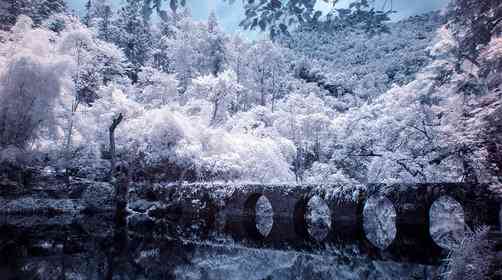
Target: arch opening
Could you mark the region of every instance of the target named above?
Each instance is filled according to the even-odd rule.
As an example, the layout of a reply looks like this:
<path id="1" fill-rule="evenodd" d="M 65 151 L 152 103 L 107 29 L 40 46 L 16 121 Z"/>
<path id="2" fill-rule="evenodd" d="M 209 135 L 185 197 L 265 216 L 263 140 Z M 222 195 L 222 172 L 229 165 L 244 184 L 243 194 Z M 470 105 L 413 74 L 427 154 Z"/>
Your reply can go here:
<path id="1" fill-rule="evenodd" d="M 314 239 L 318 241 L 322 241 L 328 236 L 332 226 L 331 212 L 328 205 L 320 196 L 314 196 L 309 199 L 306 205 L 305 218 L 308 234 Z"/>
<path id="2" fill-rule="evenodd" d="M 396 210 L 392 202 L 387 197 L 369 197 L 365 203 L 363 210 L 363 228 L 367 239 L 376 247 L 383 250 L 387 248 L 393 242 L 397 235 L 396 216 Z"/>
<path id="3" fill-rule="evenodd" d="M 249 234 L 253 237 L 260 238 L 267 237 L 272 230 L 274 222 L 273 218 L 274 214 L 272 205 L 269 199 L 265 195 L 259 194 L 252 194 L 247 200 L 245 204 L 244 211 L 244 216 L 246 217 L 245 224 L 244 224 Z"/>
<path id="4" fill-rule="evenodd" d="M 273 211 L 272 204 L 266 196 L 262 195 L 258 200 L 255 207 L 256 215 L 256 227 L 258 231 L 261 235 L 265 237 L 269 235 L 272 229 L 274 221 L 273 216 L 274 212 Z"/>
<path id="5" fill-rule="evenodd" d="M 440 196 L 432 205 L 429 211 L 429 233 L 436 244 L 442 248 L 449 249 L 459 242 L 460 242 L 464 235 L 465 229 L 465 217 L 462 205 L 455 199 L 449 196 Z"/>

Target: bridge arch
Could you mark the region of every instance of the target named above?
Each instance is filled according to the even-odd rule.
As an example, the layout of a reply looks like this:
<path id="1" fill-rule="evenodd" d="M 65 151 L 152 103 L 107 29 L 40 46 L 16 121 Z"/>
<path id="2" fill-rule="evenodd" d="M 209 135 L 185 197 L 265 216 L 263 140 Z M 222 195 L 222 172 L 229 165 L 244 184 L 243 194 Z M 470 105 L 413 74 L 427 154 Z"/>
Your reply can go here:
<path id="1" fill-rule="evenodd" d="M 363 226 L 365 237 L 371 244 L 381 250 L 384 250 L 392 244 L 396 238 L 397 232 L 396 220 L 397 216 L 396 209 L 392 201 L 385 196 L 369 196 L 363 203 Z"/>
<path id="2" fill-rule="evenodd" d="M 397 255 L 406 255 L 406 252 L 415 252 L 408 256 L 411 262 L 421 259 L 420 261 L 433 262 L 433 256 L 444 255 L 448 252 L 434 241 L 430 233 L 431 222 L 429 212 L 434 202 L 442 196 L 450 196 L 462 205 L 464 212 L 465 224 L 472 229 L 481 224 L 488 225 L 495 229 L 500 228 L 500 222 L 495 218 L 500 210 L 500 201 L 490 193 L 485 185 L 449 183 L 442 184 L 411 184 L 377 185 L 369 186 L 367 195 L 385 195 L 390 199 L 396 208 L 396 237 L 394 241 L 383 253 Z"/>
<path id="3" fill-rule="evenodd" d="M 451 248 L 454 244 L 456 242 L 461 240 L 464 234 L 466 225 L 465 222 L 465 212 L 461 203 L 448 195 L 443 195 L 433 202 L 429 210 L 429 233 L 436 244 L 442 248 L 447 249 Z"/>
<path id="4" fill-rule="evenodd" d="M 413 262 L 436 263 L 438 254 L 444 256 L 446 251 L 435 243 L 429 232 L 430 224 L 429 210 L 436 199 L 444 195 L 450 195 L 462 205 L 465 213 L 465 222 L 470 227 L 479 224 L 486 224 L 498 229 L 502 218 L 500 198 L 491 196 L 485 185 L 457 184 L 397 184 L 391 185 L 379 184 L 369 185 L 363 190 L 350 196 L 336 195 L 330 197 L 315 186 L 244 185 L 234 189 L 231 195 L 224 199 L 224 210 L 228 218 L 224 230 L 235 238 L 269 246 L 281 246 L 285 244 L 301 248 L 307 246 L 342 245 L 357 246 L 368 254 L 378 258 L 387 259 L 391 256 L 397 256 L 404 261 Z M 387 197 L 395 208 L 396 216 L 396 238 L 386 249 L 378 249 L 366 240 L 363 225 L 363 210 L 366 199 L 374 195 Z M 308 200 L 315 194 L 320 195 L 327 203 L 331 211 L 332 228 L 327 238 L 321 242 L 315 242 L 310 236 L 305 218 Z M 256 204 L 261 195 L 267 197 L 273 209 L 273 223 L 269 235 L 265 237 L 256 229 Z M 208 192 L 214 192 L 214 188 L 208 188 Z"/>
<path id="5" fill-rule="evenodd" d="M 297 200 L 294 209 L 293 217 L 294 223 L 294 228 L 297 235 L 304 240 L 319 242 L 326 240 L 330 235 L 330 234 L 333 229 L 333 213 L 332 209 L 322 197 L 316 194 L 310 194 Z"/>
<path id="6" fill-rule="evenodd" d="M 243 224 L 245 229 L 251 238 L 258 239 L 263 239 L 267 237 L 271 232 L 274 225 L 274 208 L 271 201 L 267 197 L 265 194 L 259 193 L 253 193 L 248 196 L 244 203 L 243 212 L 244 219 Z M 259 211 L 258 207 L 265 207 L 270 209 L 262 209 L 266 211 L 270 211 L 273 213 L 256 213 Z M 265 214 L 265 216 L 260 216 L 260 214 Z M 262 204 L 269 204 L 267 205 L 260 205 Z"/>

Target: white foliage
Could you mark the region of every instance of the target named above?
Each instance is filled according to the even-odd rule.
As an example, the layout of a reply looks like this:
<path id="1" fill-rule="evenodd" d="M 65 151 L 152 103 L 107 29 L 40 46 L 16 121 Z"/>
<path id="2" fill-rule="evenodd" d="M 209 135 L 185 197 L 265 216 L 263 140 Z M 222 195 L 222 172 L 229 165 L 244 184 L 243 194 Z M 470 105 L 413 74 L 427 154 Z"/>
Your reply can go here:
<path id="1" fill-rule="evenodd" d="M 25 17 L 20 17 L 20 22 L 15 27 L 16 32 L 24 32 L 14 34 L 14 42 L 10 45 L 4 46 L 7 51 L 13 51 L 14 55 L 8 56 L 4 62 L 5 69 L 1 71 L 0 90 L 0 100 L 1 104 L 0 111 L 1 118 L 0 131 L 2 135 L 1 145 L 16 145 L 23 148 L 34 139 L 40 128 L 52 126 L 54 122 L 53 117 L 53 112 L 56 99 L 60 93 L 62 78 L 67 67 L 66 61 L 53 56 L 51 52 L 50 33 L 43 30 L 31 30 L 30 24 L 31 20 Z"/>
<path id="2" fill-rule="evenodd" d="M 152 68 L 143 68 L 139 75 L 139 82 L 142 87 L 141 92 L 137 95 L 136 99 L 148 107 L 157 108 L 179 100 L 177 91 L 178 85 L 178 81 L 174 75 L 164 73 Z"/>
<path id="3" fill-rule="evenodd" d="M 76 17 L 57 15 L 34 30 L 30 18 L 21 16 L 11 31 L 0 35 L 1 113 L 6 114 L 2 133 L 13 135 L 18 131 L 26 132 L 24 142 L 42 150 L 60 149 L 61 139 L 74 122 L 73 143 L 82 156 L 99 163 L 100 153 L 107 149 L 109 124 L 120 112 L 126 117 L 115 133 L 120 156 L 143 156 L 152 167 L 167 161 L 180 167 L 196 171 L 201 179 L 246 180 L 265 182 L 292 181 L 295 177 L 308 183 L 338 184 L 354 186 L 370 182 L 453 182 L 465 180 L 465 164 L 480 170 L 488 151 L 479 148 L 467 156 L 462 154 L 463 148 L 481 146 L 480 137 L 486 124 L 480 117 L 466 118 L 471 115 L 486 116 L 491 112 L 480 110 L 482 102 L 475 94 L 483 94 L 486 87 L 481 78 L 483 67 L 455 58 L 455 49 L 459 47 L 451 27 L 444 26 L 433 32 L 440 25 L 433 15 L 422 16 L 391 24 L 391 33 L 368 38 L 365 34 L 351 31 L 321 32 L 301 29 L 281 45 L 266 39 L 250 43 L 237 36 L 230 38 L 221 32 L 214 16 L 208 24 L 192 20 L 185 11 L 162 23 L 159 30 L 151 29 L 140 15 L 138 2 L 130 1 L 114 20 L 117 25 L 108 29 L 106 38 L 116 44 L 100 40 L 104 35 L 81 24 Z M 494 64 L 502 55 L 500 38 L 495 37 L 480 53 L 484 62 Z M 50 24 L 61 21 L 63 29 L 53 33 Z M 459 92 L 468 85 L 474 87 L 470 93 Z M 496 71 L 492 69 L 492 85 L 496 82 Z M 30 120 L 21 124 L 19 116 L 26 116 Z M 131 22 L 135 30 L 125 30 Z"/>
<path id="4" fill-rule="evenodd" d="M 220 74 L 219 76 L 215 77 L 211 74 L 197 78 L 193 82 L 194 86 L 192 96 L 199 98 L 207 99 L 213 105 L 212 111 L 211 122 L 212 124 L 221 123 L 226 120 L 230 102 L 233 100 L 238 91 L 240 91 L 242 87 L 237 82 L 237 78 L 235 72 L 228 70 Z"/>
<path id="5" fill-rule="evenodd" d="M 482 52 L 481 56 L 487 59 L 487 60 L 491 60 L 500 59 L 502 56 L 502 36 L 500 37 L 493 37 L 490 42 L 486 49 Z"/>

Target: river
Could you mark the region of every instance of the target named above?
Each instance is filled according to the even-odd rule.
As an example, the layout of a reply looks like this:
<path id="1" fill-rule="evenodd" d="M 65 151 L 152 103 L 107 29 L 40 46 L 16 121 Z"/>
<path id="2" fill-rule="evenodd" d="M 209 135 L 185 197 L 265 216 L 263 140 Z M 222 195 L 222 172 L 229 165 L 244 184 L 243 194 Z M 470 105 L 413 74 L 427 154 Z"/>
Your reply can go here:
<path id="1" fill-rule="evenodd" d="M 209 227 L 204 221 L 174 220 L 166 219 L 156 222 L 129 221 L 129 226 L 118 226 L 112 215 L 90 216 L 10 216 L 1 218 L 0 235 L 0 279 L 205 279 L 243 279 L 247 280 L 276 279 L 436 279 L 440 272 L 440 259 L 431 263 L 410 262 L 408 257 L 378 255 L 364 250 L 360 243 L 343 243 L 315 241 L 299 244 L 294 241 L 285 242 L 246 238 L 236 229 Z"/>

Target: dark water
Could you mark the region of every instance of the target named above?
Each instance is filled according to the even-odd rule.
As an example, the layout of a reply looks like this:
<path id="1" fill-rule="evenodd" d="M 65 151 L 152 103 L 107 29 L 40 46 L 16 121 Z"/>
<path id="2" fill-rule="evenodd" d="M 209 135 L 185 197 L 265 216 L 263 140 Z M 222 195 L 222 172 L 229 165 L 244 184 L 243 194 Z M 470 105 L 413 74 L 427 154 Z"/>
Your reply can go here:
<path id="1" fill-rule="evenodd" d="M 439 272 L 438 265 L 411 262 L 405 257 L 384 255 L 362 250 L 360 244 L 321 242 L 280 241 L 280 236 L 275 240 L 246 237 L 240 232 L 245 227 L 226 225 L 209 229 L 205 221 L 177 221 L 147 222 L 138 217 L 131 219 L 128 227 L 118 226 L 111 216 L 97 216 L 23 217 L 3 217 L 0 224 L 0 279 L 243 279 L 247 280 L 260 279 L 436 279 Z M 282 226 L 279 221 L 273 226 Z"/>

